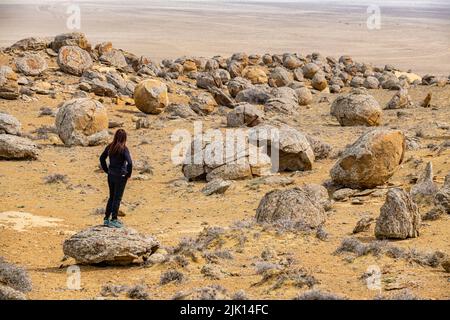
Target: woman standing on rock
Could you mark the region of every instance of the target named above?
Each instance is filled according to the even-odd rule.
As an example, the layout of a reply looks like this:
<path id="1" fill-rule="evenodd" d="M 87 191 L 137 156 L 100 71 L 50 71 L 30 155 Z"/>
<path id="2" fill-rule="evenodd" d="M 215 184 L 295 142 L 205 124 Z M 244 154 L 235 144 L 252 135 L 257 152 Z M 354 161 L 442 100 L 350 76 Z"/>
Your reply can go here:
<path id="1" fill-rule="evenodd" d="M 121 201 L 128 178 L 132 175 L 132 160 L 128 149 L 126 146 L 127 133 L 122 129 L 118 129 L 116 132 L 112 143 L 107 146 L 100 157 L 101 168 L 108 174 L 109 196 L 106 208 L 104 220 L 104 225 L 110 227 L 120 228 L 124 225 L 118 220 L 118 213 Z M 105 161 L 109 156 L 109 168 Z"/>

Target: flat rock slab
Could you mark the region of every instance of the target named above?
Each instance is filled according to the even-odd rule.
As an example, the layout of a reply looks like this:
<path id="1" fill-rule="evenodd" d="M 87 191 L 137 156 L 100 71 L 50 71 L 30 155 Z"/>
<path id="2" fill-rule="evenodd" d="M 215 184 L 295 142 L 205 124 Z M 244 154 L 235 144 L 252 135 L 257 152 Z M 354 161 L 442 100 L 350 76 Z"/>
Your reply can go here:
<path id="1" fill-rule="evenodd" d="M 131 264 L 136 259 L 142 257 L 145 259 L 156 251 L 159 247 L 159 242 L 154 238 L 149 236 L 145 236 L 130 228 L 112 228 L 101 226 L 96 226 L 80 231 L 64 241 L 63 248 L 64 254 L 73 258 L 80 264 L 98 264 L 103 263 L 111 265 L 120 265 Z"/>

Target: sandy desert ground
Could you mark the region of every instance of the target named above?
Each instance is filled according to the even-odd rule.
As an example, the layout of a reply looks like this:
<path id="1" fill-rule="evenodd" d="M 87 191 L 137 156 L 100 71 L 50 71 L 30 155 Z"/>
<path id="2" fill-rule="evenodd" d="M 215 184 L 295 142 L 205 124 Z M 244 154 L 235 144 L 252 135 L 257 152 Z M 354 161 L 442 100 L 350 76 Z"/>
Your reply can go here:
<path id="1" fill-rule="evenodd" d="M 432 93 L 432 108 L 415 108 L 403 110 L 383 110 L 382 126 L 402 130 L 409 137 L 418 137 L 421 148 L 406 151 L 405 159 L 388 183 L 371 192 L 342 201 L 334 202 L 324 227 L 328 237 L 322 241 L 313 233 L 277 231 L 247 222 L 253 221 L 259 201 L 268 191 L 313 183 L 321 184 L 330 178 L 329 171 L 337 159 L 331 158 L 316 161 L 312 171 L 284 172 L 279 176 L 294 179 L 288 186 L 260 184 L 258 178 L 234 181 L 224 195 L 205 196 L 201 191 L 205 182 L 186 182 L 180 167 L 173 164 L 170 157 L 173 146 L 171 135 L 175 129 L 193 130 L 193 120 L 149 114 L 150 128 L 136 130 L 135 121 L 141 114 L 134 105 L 119 99 L 89 95 L 94 99 L 100 100 L 107 109 L 110 121 L 122 122 L 129 133 L 129 147 L 134 160 L 147 160 L 154 169 L 148 180 L 130 180 L 124 195 L 125 225 L 145 234 L 154 235 L 167 251 L 186 237 L 195 238 L 210 227 L 224 228 L 208 247 L 207 252 L 228 251 L 232 258 L 218 258 L 214 264 L 221 274 L 220 279 L 208 279 L 201 271 L 207 260 L 201 251 L 184 267 L 173 261 L 146 266 L 141 264 L 121 267 L 81 266 L 81 290 L 68 290 L 67 285 L 67 267 L 76 263 L 70 258 L 63 261 L 62 242 L 76 232 L 102 222 L 102 216 L 94 212 L 105 204 L 107 193 L 106 176 L 98 169 L 98 157 L 105 146 L 67 148 L 53 133 L 39 140 L 34 130 L 55 124 L 53 116 L 38 116 L 42 106 L 55 110 L 60 103 L 71 98 L 73 90 L 58 90 L 55 95 L 34 94 L 31 100 L 0 100 L 0 111 L 13 115 L 21 122 L 24 133 L 33 138 L 40 148 L 40 157 L 34 161 L 0 161 L 0 168 L 0 257 L 28 269 L 34 288 L 27 296 L 31 299 L 99 299 L 102 287 L 108 283 L 119 285 L 146 284 L 151 299 L 170 299 L 179 292 L 214 284 L 224 286 L 230 295 L 242 289 L 253 299 L 290 299 L 309 289 L 288 281 L 277 288 L 275 280 L 259 283 L 262 278 L 257 266 L 262 262 L 288 266 L 292 271 L 301 268 L 316 279 L 315 288 L 352 299 L 372 299 L 380 295 L 390 297 L 407 290 L 415 296 L 426 299 L 450 299 L 449 275 L 442 268 L 418 263 L 409 259 L 370 254 L 357 257 L 349 253 L 335 254 L 343 239 L 351 236 L 365 244 L 375 241 L 373 225 L 366 231 L 352 236 L 354 225 L 363 215 L 377 218 L 387 189 L 398 186 L 408 191 L 429 160 L 433 162 L 435 183 L 441 188 L 450 169 L 450 85 L 444 86 L 413 85 L 408 90 L 413 102 L 419 106 L 428 92 Z M 416 18 L 406 17 L 409 33 L 404 32 L 405 23 L 397 26 L 395 9 L 386 19 L 386 26 L 369 41 L 363 22 L 356 22 L 359 9 L 353 8 L 344 16 L 336 17 L 341 7 L 328 7 L 315 17 L 316 7 L 308 14 L 294 4 L 288 18 L 279 12 L 284 9 L 274 4 L 264 4 L 274 9 L 262 16 L 249 4 L 244 6 L 230 5 L 230 12 L 219 14 L 213 5 L 201 4 L 191 10 L 151 9 L 152 21 L 146 20 L 144 13 L 134 19 L 132 32 L 124 19 L 119 24 L 116 15 L 134 17 L 134 11 L 106 5 L 96 8 L 102 14 L 90 12 L 83 23 L 90 41 L 111 40 L 114 46 L 158 59 L 194 54 L 209 56 L 241 51 L 258 52 L 320 51 L 325 55 L 351 53 L 356 60 L 383 64 L 392 63 L 401 68 L 448 76 L 450 65 L 448 34 L 450 21 L 444 19 L 447 11 L 440 11 L 442 15 L 431 18 L 422 11 L 425 24 L 416 25 Z M 282 116 L 284 122 L 303 132 L 316 136 L 340 151 L 369 129 L 365 127 L 342 127 L 330 113 L 330 104 L 339 94 L 316 92 L 309 107 L 301 106 L 297 116 Z M 0 4 L 0 45 L 10 45 L 22 37 L 54 34 L 63 19 L 55 6 L 27 6 L 20 15 L 13 15 L 16 6 Z M 389 241 L 390 245 L 424 254 L 437 251 L 450 254 L 450 218 L 445 214 L 436 220 L 423 220 L 420 237 L 398 241 Z M 79 82 L 79 77 L 55 72 L 58 68 L 54 58 L 44 54 L 51 71 L 43 78 L 51 83 L 63 82 L 66 89 Z M 218 110 L 201 118 L 204 128 L 226 129 L 225 112 Z M 363 276 L 371 265 L 381 269 L 382 290 L 369 290 Z M 170 102 L 189 104 L 189 97 L 178 92 L 187 88 L 168 80 Z M 182 283 L 160 284 L 161 274 L 175 268 L 187 277 Z M 391 99 L 396 91 L 373 88 L 370 92 L 382 107 Z M 67 182 L 45 184 L 45 177 L 53 174 L 67 175 Z M 0 64 L 14 67 L 14 54 L 0 53 Z M 35 15 L 37 9 L 43 15 L 56 16 L 44 26 L 35 24 L 42 18 Z M 28 26 L 12 23 L 29 16 Z M 1 213 L 10 211 L 30 213 L 28 216 Z M 334 27 L 326 26 L 331 17 L 338 19 Z M 217 30 L 223 27 L 220 41 L 214 41 Z M 182 76 L 183 83 L 196 84 L 194 80 Z M 307 20 L 298 18 L 296 10 L 302 11 Z M 430 207 L 419 207 L 424 216 Z M 195 96 L 202 90 L 192 89 Z M 29 32 L 34 24 L 36 33 Z M 295 27 L 300 19 L 302 27 Z"/>

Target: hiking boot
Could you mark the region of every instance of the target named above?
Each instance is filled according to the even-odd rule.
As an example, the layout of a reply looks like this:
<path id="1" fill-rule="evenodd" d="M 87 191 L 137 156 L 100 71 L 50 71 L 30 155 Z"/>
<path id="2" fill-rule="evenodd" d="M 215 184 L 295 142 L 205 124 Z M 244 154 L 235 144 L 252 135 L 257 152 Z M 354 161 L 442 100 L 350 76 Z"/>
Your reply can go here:
<path id="1" fill-rule="evenodd" d="M 110 222 L 109 218 L 104 218 L 104 220 L 103 225 L 107 227 L 109 227 L 110 223 Z"/>
<path id="2" fill-rule="evenodd" d="M 118 228 L 122 228 L 123 226 L 122 222 L 116 219 L 112 220 L 111 220 L 109 224 L 110 227 Z"/>

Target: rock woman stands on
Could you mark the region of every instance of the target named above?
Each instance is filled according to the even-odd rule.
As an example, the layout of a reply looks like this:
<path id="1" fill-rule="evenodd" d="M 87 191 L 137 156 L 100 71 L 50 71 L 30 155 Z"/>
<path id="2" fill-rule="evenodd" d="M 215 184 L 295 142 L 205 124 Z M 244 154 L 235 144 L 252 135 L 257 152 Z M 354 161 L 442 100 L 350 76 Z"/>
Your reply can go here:
<path id="1" fill-rule="evenodd" d="M 125 187 L 128 180 L 132 173 L 132 160 L 128 149 L 126 146 L 127 135 L 124 129 L 119 129 L 116 132 L 112 143 L 107 146 L 100 157 L 101 168 L 108 174 L 109 198 L 107 203 L 104 220 L 104 225 L 110 227 L 120 228 L 124 225 L 118 220 L 118 213 Z M 106 161 L 106 160 L 109 156 L 109 168 Z"/>

